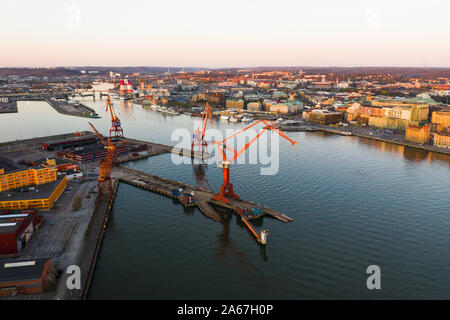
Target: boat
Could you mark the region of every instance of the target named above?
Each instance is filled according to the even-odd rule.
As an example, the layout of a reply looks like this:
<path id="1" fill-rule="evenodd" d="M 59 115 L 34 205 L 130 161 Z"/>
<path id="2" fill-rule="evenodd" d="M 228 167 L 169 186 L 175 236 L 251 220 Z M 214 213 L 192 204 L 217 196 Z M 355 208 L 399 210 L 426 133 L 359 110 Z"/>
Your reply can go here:
<path id="1" fill-rule="evenodd" d="M 229 121 L 233 123 L 235 123 L 239 122 L 239 119 L 235 117 L 233 117 L 233 116 L 229 118 Z"/>
<path id="2" fill-rule="evenodd" d="M 175 110 L 176 109 L 169 107 L 168 109 L 167 107 L 157 106 L 156 110 L 162 113 L 164 113 L 174 115 L 179 115 L 180 113 Z"/>
<path id="3" fill-rule="evenodd" d="M 254 120 L 253 118 L 247 116 L 243 116 L 241 120 L 243 122 L 250 122 Z"/>
<path id="4" fill-rule="evenodd" d="M 222 120 L 224 120 L 228 121 L 229 120 L 229 116 L 223 115 L 219 118 Z"/>

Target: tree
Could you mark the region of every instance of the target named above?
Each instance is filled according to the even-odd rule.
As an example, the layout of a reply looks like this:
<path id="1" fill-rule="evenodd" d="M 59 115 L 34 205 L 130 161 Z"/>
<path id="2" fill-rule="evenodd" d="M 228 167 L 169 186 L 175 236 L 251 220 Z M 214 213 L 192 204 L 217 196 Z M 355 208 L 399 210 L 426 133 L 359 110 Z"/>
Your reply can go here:
<path id="1" fill-rule="evenodd" d="M 78 196 L 77 195 L 74 199 L 73 204 L 72 206 L 74 211 L 76 211 L 80 209 L 81 209 L 82 203 L 81 198 Z"/>

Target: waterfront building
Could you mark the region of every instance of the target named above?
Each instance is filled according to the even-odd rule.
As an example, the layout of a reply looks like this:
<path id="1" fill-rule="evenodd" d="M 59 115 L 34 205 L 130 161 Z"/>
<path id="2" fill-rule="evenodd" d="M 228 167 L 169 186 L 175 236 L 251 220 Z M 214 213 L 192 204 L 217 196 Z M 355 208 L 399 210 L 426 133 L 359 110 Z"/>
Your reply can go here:
<path id="1" fill-rule="evenodd" d="M 262 104 L 259 102 L 251 102 L 247 104 L 247 110 L 252 111 L 260 111 L 262 108 Z"/>
<path id="2" fill-rule="evenodd" d="M 425 126 L 421 127 L 411 125 L 406 128 L 405 139 L 407 141 L 413 142 L 421 144 L 429 143 L 431 139 L 431 132 L 429 127 Z"/>
<path id="3" fill-rule="evenodd" d="M 304 118 L 309 121 L 320 125 L 324 125 L 335 124 L 343 121 L 343 114 L 340 112 L 332 112 L 325 110 L 314 110 L 310 112 L 306 112 L 308 113 L 307 117 L 308 119 Z"/>
<path id="4" fill-rule="evenodd" d="M 443 132 L 441 133 L 434 133 L 433 138 L 433 145 L 438 147 L 450 149 L 450 133 Z"/>
<path id="5" fill-rule="evenodd" d="M 244 109 L 244 101 L 240 99 L 239 100 L 235 100 L 227 99 L 226 102 L 226 108 L 229 109 Z"/>

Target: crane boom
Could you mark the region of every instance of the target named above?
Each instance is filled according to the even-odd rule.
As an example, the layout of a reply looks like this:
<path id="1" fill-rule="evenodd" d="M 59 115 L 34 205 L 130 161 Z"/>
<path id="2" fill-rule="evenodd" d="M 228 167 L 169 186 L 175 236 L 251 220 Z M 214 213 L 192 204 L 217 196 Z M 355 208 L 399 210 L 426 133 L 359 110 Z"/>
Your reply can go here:
<path id="1" fill-rule="evenodd" d="M 206 151 L 208 145 L 205 139 L 205 134 L 208 120 L 209 118 L 210 125 L 213 126 L 212 119 L 211 109 L 208 103 L 209 102 L 206 102 L 204 111 L 202 117 L 201 124 L 202 122 L 202 128 L 198 127 L 194 130 L 193 135 L 193 139 L 191 148 L 193 152 L 195 147 L 197 147 L 201 150 L 202 154 Z"/>
<path id="2" fill-rule="evenodd" d="M 285 134 L 281 130 L 274 122 L 262 119 L 245 128 L 228 137 L 221 141 L 213 142 L 217 145 L 222 157 L 223 162 L 219 165 L 223 170 L 223 182 L 221 186 L 218 194 L 214 195 L 212 199 L 218 201 L 226 203 L 230 203 L 230 199 L 239 199 L 238 195 L 234 193 L 233 186 L 230 182 L 230 174 L 229 167 L 232 161 L 233 161 L 249 148 L 251 144 L 255 142 L 262 134 L 268 130 L 273 131 L 281 136 L 290 142 L 293 147 L 298 142 L 291 139 Z M 260 123 L 262 123 L 266 126 L 254 137 L 243 147 L 238 151 L 231 147 L 226 144 L 226 141 L 249 129 Z M 227 158 L 226 151 L 231 151 L 234 155 L 229 159 Z"/>

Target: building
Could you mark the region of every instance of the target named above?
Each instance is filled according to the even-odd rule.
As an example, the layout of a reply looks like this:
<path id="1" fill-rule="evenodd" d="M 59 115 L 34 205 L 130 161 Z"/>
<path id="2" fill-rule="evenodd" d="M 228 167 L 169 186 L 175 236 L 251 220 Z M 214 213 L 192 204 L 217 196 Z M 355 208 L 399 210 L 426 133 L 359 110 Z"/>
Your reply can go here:
<path id="1" fill-rule="evenodd" d="M 308 112 L 309 114 L 305 120 L 322 125 L 326 125 L 339 123 L 339 122 L 343 121 L 343 114 L 340 112 L 332 112 L 325 110 L 314 110 L 310 112 Z"/>
<path id="2" fill-rule="evenodd" d="M 450 112 L 439 112 L 435 111 L 433 112 L 432 113 L 432 118 L 431 122 L 434 124 L 436 124 L 444 126 L 449 126 L 450 128 Z"/>
<path id="3" fill-rule="evenodd" d="M 0 192 L 0 209 L 7 210 L 14 210 L 33 209 L 33 208 L 46 210 L 50 210 L 61 195 L 67 186 L 67 180 L 65 176 L 59 177 L 54 181 L 36 186 L 28 186 L 20 189 L 8 190 Z"/>
<path id="4" fill-rule="evenodd" d="M 54 283 L 53 277 L 51 276 L 52 272 L 52 265 L 50 259 L 36 259 L 38 260 L 24 261 L 4 262 L 0 264 L 0 297 L 5 297 L 20 294 L 36 294 L 44 292 L 46 288 Z"/>
<path id="5" fill-rule="evenodd" d="M 43 216 L 37 214 L 37 210 L 28 210 L 26 211 L 19 211 L 6 214 L 0 216 L 0 256 L 12 255 L 16 255 L 20 254 L 21 250 L 26 247 L 26 245 L 34 233 L 39 227 L 44 220 Z"/>
<path id="6" fill-rule="evenodd" d="M 0 192 L 32 185 L 39 185 L 47 183 L 56 181 L 57 177 L 57 168 L 46 168 L 33 168 L 25 170 L 19 170 L 13 171 L 6 173 L 0 175 Z"/>
<path id="7" fill-rule="evenodd" d="M 249 102 L 247 105 L 247 110 L 252 111 L 260 111 L 262 110 L 262 106 L 261 102 Z"/>
<path id="8" fill-rule="evenodd" d="M 431 132 L 429 127 L 425 126 L 422 127 L 409 125 L 406 129 L 405 138 L 406 142 L 407 141 L 413 142 L 421 144 L 429 143 L 431 139 Z"/>
<path id="9" fill-rule="evenodd" d="M 270 107 L 270 112 L 275 113 L 287 114 L 292 113 L 298 112 L 303 110 L 303 103 L 296 100 L 291 100 L 293 101 L 287 101 L 283 103 L 279 103 L 273 104 Z"/>
<path id="10" fill-rule="evenodd" d="M 244 109 L 244 101 L 240 99 L 238 100 L 233 100 L 229 99 L 227 100 L 226 101 L 226 108 L 229 109 Z"/>
<path id="11" fill-rule="evenodd" d="M 441 133 L 434 133 L 433 138 L 433 145 L 437 147 L 446 148 L 450 149 L 450 133 L 447 133 L 443 132 Z"/>

